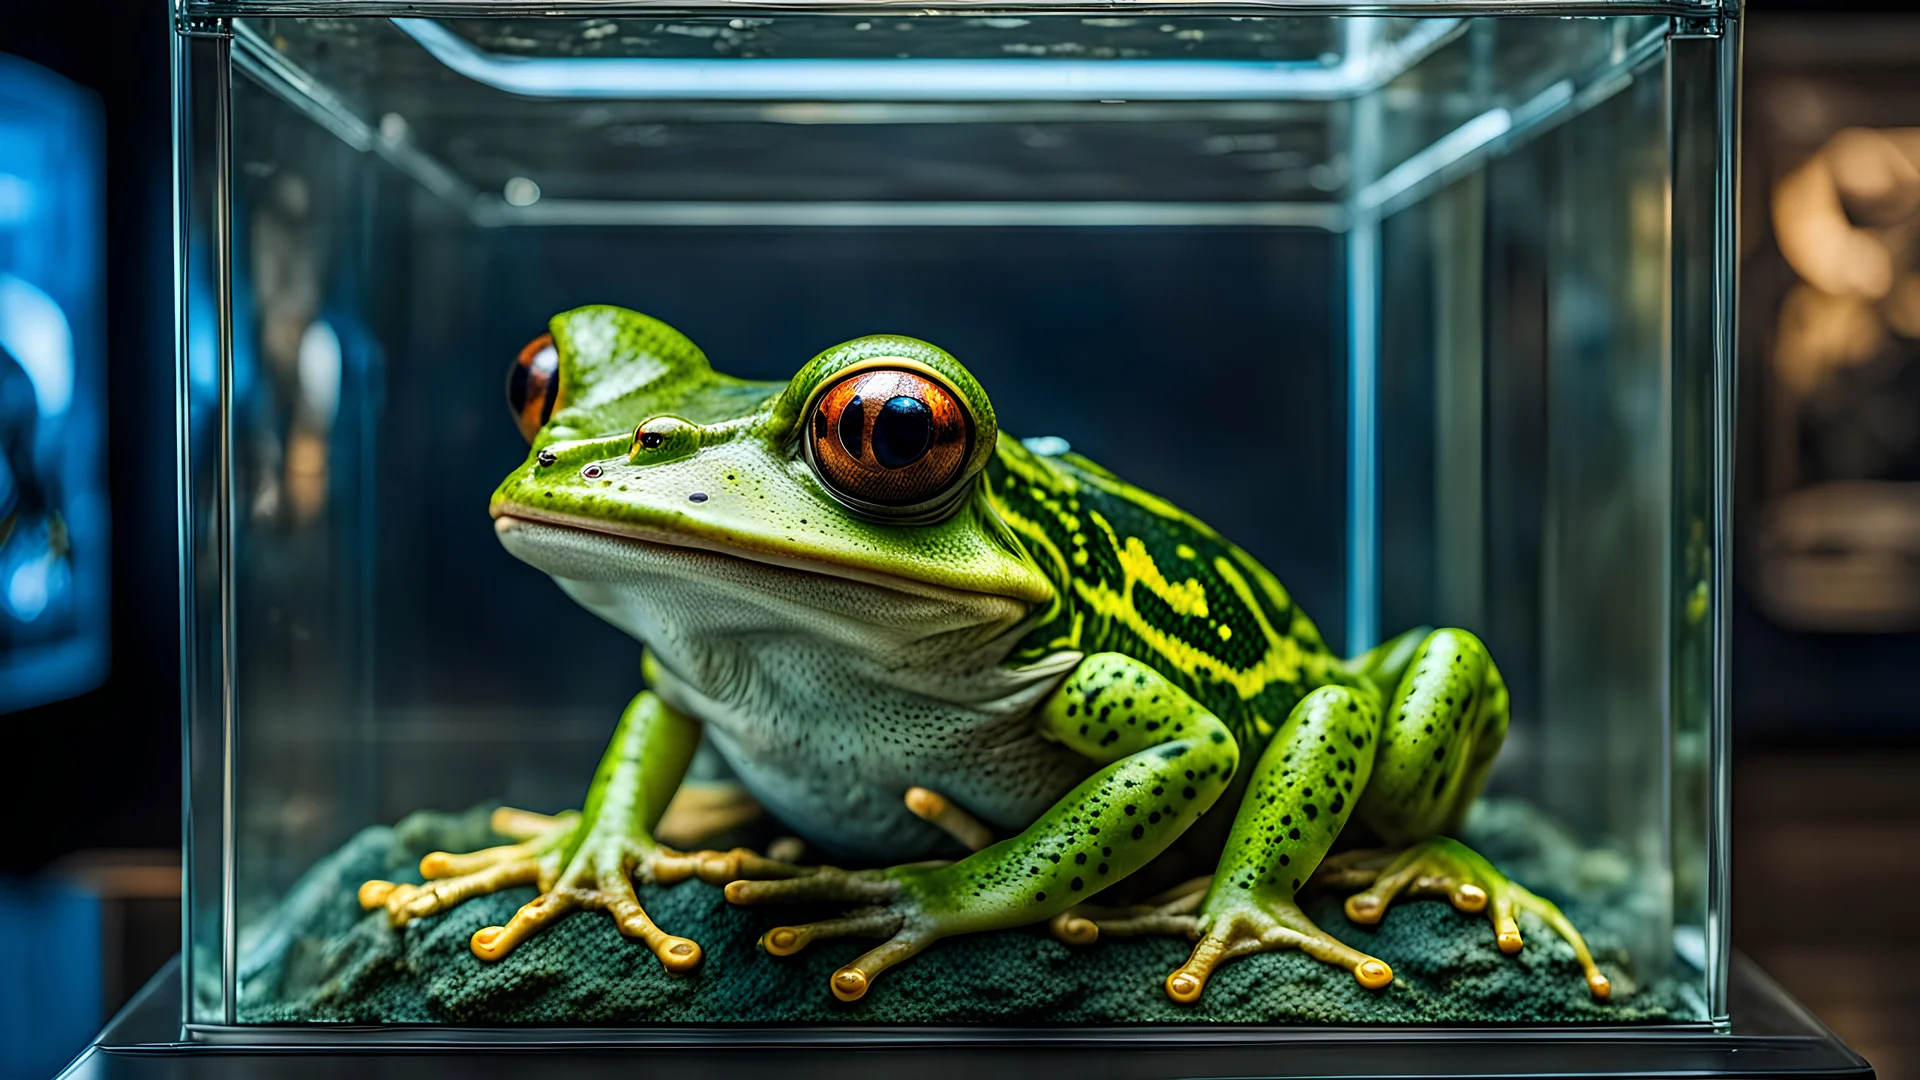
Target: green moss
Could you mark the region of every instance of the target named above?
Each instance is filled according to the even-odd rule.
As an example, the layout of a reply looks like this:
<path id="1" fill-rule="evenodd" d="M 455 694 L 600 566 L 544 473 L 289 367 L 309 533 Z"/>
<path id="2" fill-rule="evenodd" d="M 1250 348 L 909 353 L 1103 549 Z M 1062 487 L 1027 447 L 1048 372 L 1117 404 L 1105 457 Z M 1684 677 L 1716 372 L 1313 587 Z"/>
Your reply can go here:
<path id="1" fill-rule="evenodd" d="M 809 916 L 804 910 L 736 909 L 716 889 L 698 882 L 641 890 L 641 899 L 660 926 L 702 942 L 706 960 L 693 976 L 669 977 L 647 949 L 620 936 L 609 919 L 594 912 L 571 915 L 495 964 L 478 961 L 467 948 L 474 930 L 503 922 L 535 893 L 526 887 L 474 900 L 399 930 L 358 908 L 354 890 L 366 878 L 418 880 L 411 870 L 425 851 L 470 849 L 493 843 L 483 807 L 460 815 L 416 813 L 395 828 L 368 828 L 310 870 L 275 911 L 242 935 L 243 1022 L 404 1022 L 658 1025 L 678 1023 L 1079 1024 L 1305 1023 L 1652 1022 L 1698 1019 L 1698 1003 L 1678 981 L 1656 979 L 1638 987 L 1619 944 L 1633 917 L 1604 872 L 1588 901 L 1560 896 L 1617 986 L 1613 1003 L 1592 1002 L 1568 949 L 1542 923 L 1523 921 L 1528 946 L 1515 958 L 1497 952 L 1488 923 L 1429 900 L 1397 904 L 1377 929 L 1347 923 L 1336 896 L 1310 896 L 1305 906 L 1319 925 L 1393 965 L 1397 981 L 1382 993 L 1363 990 L 1350 975 L 1290 951 L 1249 957 L 1222 967 L 1195 1008 L 1168 1002 L 1161 981 L 1186 957 L 1188 943 L 1163 939 L 1113 940 L 1080 951 L 1055 941 L 1040 927 L 950 939 L 885 975 L 862 1003 L 842 1004 L 828 992 L 828 974 L 867 947 L 856 941 L 826 942 L 786 959 L 765 955 L 754 943 L 764 928 Z M 1594 879 L 1591 866 L 1524 806 L 1508 803 L 1475 815 L 1472 840 L 1530 884 L 1525 869 Z"/>

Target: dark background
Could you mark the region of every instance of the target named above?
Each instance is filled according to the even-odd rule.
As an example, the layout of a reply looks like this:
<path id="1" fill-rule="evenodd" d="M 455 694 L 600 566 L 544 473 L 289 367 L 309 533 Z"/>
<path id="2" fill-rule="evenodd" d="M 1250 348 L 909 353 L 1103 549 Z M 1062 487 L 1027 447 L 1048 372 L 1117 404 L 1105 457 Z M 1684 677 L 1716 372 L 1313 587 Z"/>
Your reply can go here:
<path id="1" fill-rule="evenodd" d="M 163 2 L 12 4 L 0 19 L 0 49 L 51 69 L 98 93 L 105 127 L 110 490 L 113 516 L 112 668 L 105 685 L 76 699 L 0 717 L 7 739 L 0 761 L 0 803 L 16 826 L 0 849 L 0 874 L 31 875 L 63 856 L 90 849 L 176 849 L 180 839 L 178 622 L 173 423 L 173 344 L 168 15 Z M 1920 823 L 1920 634 L 1819 634 L 1781 626 L 1764 615 L 1743 591 L 1734 597 L 1734 686 L 1736 886 L 1733 936 L 1891 1076 L 1920 1074 L 1920 1044 L 1902 1019 L 1920 999 L 1920 947 L 1900 934 L 1895 899 L 1914 896 Z M 1792 50 L 1755 49 L 1752 40 L 1802 33 L 1794 19 L 1814 9 L 1839 22 L 1874 18 L 1867 6 L 1767 3 L 1750 4 L 1749 88 L 1798 64 L 1845 69 L 1847 59 L 1797 60 Z M 135 947 L 127 982 L 178 944 L 162 917 Z M 1740 448 L 1744 468 L 1768 435 L 1749 424 Z M 695 332 L 714 354 L 723 354 L 727 326 Z M 1887 22 L 1888 42 L 1918 42 L 1911 23 Z M 1920 50 L 1908 49 L 1912 74 L 1920 76 Z M 1905 123 L 1920 124 L 1920 103 Z"/>

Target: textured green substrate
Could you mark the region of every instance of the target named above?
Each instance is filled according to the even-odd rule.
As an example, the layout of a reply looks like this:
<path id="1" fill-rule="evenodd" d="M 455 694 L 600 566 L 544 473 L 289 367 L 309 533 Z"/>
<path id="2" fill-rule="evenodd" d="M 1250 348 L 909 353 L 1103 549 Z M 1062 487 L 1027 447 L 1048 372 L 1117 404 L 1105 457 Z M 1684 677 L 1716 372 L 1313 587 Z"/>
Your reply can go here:
<path id="1" fill-rule="evenodd" d="M 1658 1022 L 1699 1018 L 1697 998 L 1670 978 L 1636 985 L 1619 933 L 1634 923 L 1623 877 L 1571 847 L 1524 805 L 1508 802 L 1477 811 L 1469 838 L 1523 881 L 1581 880 L 1592 901 L 1566 903 L 1617 988 L 1611 1004 L 1592 1002 L 1567 946 L 1530 916 L 1521 924 L 1528 944 L 1517 958 L 1498 953 L 1488 923 L 1431 900 L 1397 904 L 1377 929 L 1347 922 L 1335 896 L 1308 897 L 1306 907 L 1321 927 L 1392 964 L 1397 981 L 1382 993 L 1366 991 L 1348 974 L 1290 951 L 1249 957 L 1221 968 L 1196 1007 L 1173 1006 L 1162 992 L 1162 979 L 1187 956 L 1188 943 L 1162 939 L 1113 940 L 1081 951 L 1059 943 L 1037 928 L 949 939 L 883 977 L 864 1002 L 843 1005 L 828 992 L 828 974 L 868 946 L 852 941 L 825 942 L 787 959 L 765 955 L 754 943 L 766 927 L 807 917 L 804 912 L 734 909 L 716 888 L 698 882 L 641 890 L 641 899 L 660 926 L 702 942 L 706 961 L 693 976 L 669 977 L 647 949 L 623 937 L 597 912 L 571 915 L 497 963 L 481 962 L 467 948 L 474 930 L 502 923 L 535 892 L 525 887 L 477 899 L 397 931 L 357 907 L 354 890 L 367 877 L 419 881 L 413 867 L 427 850 L 466 850 L 500 842 L 487 830 L 485 807 L 461 814 L 417 813 L 393 828 L 368 828 L 310 870 L 275 911 L 242 934 L 242 1022 L 397 1022 L 593 1024 L 770 1023 L 997 1024 L 1508 1022 Z"/>

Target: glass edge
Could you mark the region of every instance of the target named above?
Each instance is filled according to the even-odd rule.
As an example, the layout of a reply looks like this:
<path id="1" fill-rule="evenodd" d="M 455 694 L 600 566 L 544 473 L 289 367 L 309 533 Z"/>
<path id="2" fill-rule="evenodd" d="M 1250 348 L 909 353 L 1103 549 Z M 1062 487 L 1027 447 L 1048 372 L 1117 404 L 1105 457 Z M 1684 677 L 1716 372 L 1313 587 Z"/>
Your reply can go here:
<path id="1" fill-rule="evenodd" d="M 232 680 L 232 561 L 231 390 L 231 34 L 226 20 L 185 15 L 177 5 L 169 49 L 172 69 L 176 338 L 176 489 L 180 560 L 182 760 L 182 999 L 183 1024 L 192 1024 L 199 1006 L 196 922 L 217 922 L 221 989 L 218 1013 L 230 1024 L 236 1019 L 236 961 Z M 208 389 L 194 384 L 195 317 L 208 318 L 219 380 L 211 398 L 218 436 L 212 463 L 194 436 L 195 413 Z M 217 836 L 220 858 L 217 906 L 203 898 L 213 891 L 201 866 Z M 204 278 L 210 287 L 213 310 L 196 315 L 195 282 Z M 203 539 L 211 542 L 213 562 L 202 567 Z M 208 776 L 218 777 L 217 803 L 211 802 Z M 204 236 L 205 250 L 196 263 L 195 239 Z"/>
<path id="2" fill-rule="evenodd" d="M 882 1047 L 1011 1045 L 1024 1047 L 1105 1045 L 1117 1041 L 1141 1045 L 1204 1047 L 1248 1047 L 1355 1042 L 1452 1043 L 1478 1041 L 1565 1043 L 1628 1037 L 1682 1043 L 1723 1037 L 1720 1028 L 1708 1021 L 1637 1025 L 1615 1023 L 1484 1026 L 1408 1025 L 1223 1026 L 1080 1026 L 1052 1028 L 909 1025 L 870 1027 L 847 1025 L 785 1027 L 755 1024 L 617 1028 L 611 1027 L 411 1024 L 403 1025 L 190 1025 L 184 1035 L 195 1044 L 262 1048 L 444 1048 L 450 1044 L 479 1043 L 515 1048 L 656 1046 L 692 1049 L 738 1047 L 817 1046 Z"/>
<path id="3" fill-rule="evenodd" d="M 1685 220 L 1688 241 L 1705 250 L 1690 260 L 1683 249 L 1671 249 L 1669 297 L 1675 388 L 1697 378 L 1698 407 L 1705 422 L 1695 479 L 1702 490 L 1687 499 L 1688 511 L 1706 519 L 1705 686 L 1694 706 L 1704 712 L 1705 776 L 1689 780 L 1702 803 L 1702 835 L 1705 1002 L 1709 1021 L 1724 1029 L 1729 1023 L 1730 903 L 1730 620 L 1735 308 L 1737 301 L 1737 160 L 1740 77 L 1740 19 L 1678 20 L 1668 64 L 1670 243 L 1682 242 L 1677 231 Z M 1674 543 L 1683 543 L 1684 530 L 1675 522 Z M 1704 363 L 1705 371 L 1686 369 Z"/>
<path id="4" fill-rule="evenodd" d="M 1140 62 L 1055 58 L 1042 62 L 1021 59 L 859 58 L 761 58 L 748 65 L 729 58 L 643 58 L 497 54 L 433 18 L 394 18 L 387 21 L 449 70 L 497 91 L 536 99 L 923 102 L 1121 99 L 1130 101 L 1347 100 L 1382 88 L 1464 33 L 1467 20 L 1439 16 L 1418 21 L 1395 41 L 1381 41 L 1380 20 L 1356 20 L 1345 28 L 1341 62 L 1329 67 L 1316 58 L 1281 61 L 1163 58 Z M 268 63 L 281 62 L 276 52 L 266 48 Z M 239 37 L 246 44 L 251 33 L 242 26 Z"/>
<path id="5" fill-rule="evenodd" d="M 211 39 L 213 78 L 212 126 L 214 134 L 212 192 L 209 218 L 217 335 L 219 460 L 217 476 L 216 537 L 219 569 L 219 645 L 222 803 L 221 966 L 223 1010 L 228 1023 L 237 1020 L 236 831 L 236 779 L 234 693 L 235 660 L 234 503 L 233 457 L 234 453 L 233 381 L 232 218 L 231 37 L 219 36 Z"/>
<path id="6" fill-rule="evenodd" d="M 180 637 L 180 753 L 182 902 L 180 906 L 181 984 L 181 1023 L 183 1031 L 192 1023 L 192 899 L 190 877 L 193 864 L 192 736 L 192 550 L 189 421 L 190 379 L 187 342 L 187 215 L 189 152 L 187 144 L 187 61 L 183 34 L 169 34 L 171 153 L 171 225 L 174 248 L 172 261 L 174 309 L 176 512 L 178 630 Z"/>
<path id="7" fill-rule="evenodd" d="M 1729 1022 L 1731 822 L 1731 623 L 1733 483 L 1737 381 L 1735 349 L 1737 344 L 1739 181 L 1741 99 L 1742 21 L 1738 5 L 1732 16 L 1723 20 L 1717 49 L 1715 206 L 1715 426 L 1714 508 L 1715 512 L 1713 607 L 1714 637 L 1709 773 L 1711 796 L 1708 914 L 1717 923 L 1708 932 L 1708 1017 L 1720 1025 Z"/>
<path id="8" fill-rule="evenodd" d="M 992 13 L 1113 16 L 1117 11 L 1140 15 L 1260 15 L 1379 16 L 1486 15 L 1566 17 L 1640 14 L 1699 16 L 1730 14 L 1738 9 L 1734 0 L 1186 0 L 1182 3 L 1153 0 L 1118 5 L 1100 0 L 1062 0 L 1052 3 L 1029 0 L 946 0 L 932 5 L 905 0 L 695 0 L 447 0 L 181 0 L 188 16 L 443 17 L 575 16 L 602 17 L 615 15 L 868 14 L 880 11 L 967 15 Z"/>
<path id="9" fill-rule="evenodd" d="M 1629 47 L 1621 60 L 1598 65 L 1554 83 L 1535 97 L 1510 109 L 1500 108 L 1483 113 L 1412 154 L 1358 192 L 1357 201 L 1384 219 L 1422 202 L 1468 173 L 1482 170 L 1489 160 L 1507 156 L 1532 141 L 1590 112 L 1654 71 L 1664 59 L 1669 26 L 1656 26 Z"/>

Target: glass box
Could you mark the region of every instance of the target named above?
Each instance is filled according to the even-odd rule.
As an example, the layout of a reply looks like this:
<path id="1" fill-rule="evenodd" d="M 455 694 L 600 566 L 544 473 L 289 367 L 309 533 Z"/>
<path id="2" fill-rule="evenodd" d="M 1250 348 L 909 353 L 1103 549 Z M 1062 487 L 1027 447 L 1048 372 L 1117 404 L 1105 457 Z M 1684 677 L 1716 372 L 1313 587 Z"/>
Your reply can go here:
<path id="1" fill-rule="evenodd" d="M 183 639 L 185 643 L 187 1031 L 243 1041 L 445 1024 L 488 1038 L 525 1023 L 644 1033 L 681 1026 L 1037 1029 L 1068 1023 L 1121 1034 L 1169 1025 L 1285 1031 L 1323 1024 L 1715 1026 L 1727 1012 L 1725 613 L 1739 9 L 1689 0 L 951 4 L 183 0 L 175 45 Z M 1269 929 L 1240 931 L 1198 1001 L 1175 1001 L 1191 950 L 1226 925 L 1227 877 L 1158 899 L 1116 885 L 1109 911 L 1040 903 L 966 934 L 973 901 L 882 869 L 929 857 L 1040 875 L 1008 854 L 1052 820 L 1051 800 L 905 790 L 888 745 L 957 791 L 996 768 L 994 745 L 912 741 L 896 725 L 950 723 L 940 708 L 950 649 L 879 664 L 838 631 L 860 612 L 814 617 L 807 662 L 894 688 L 854 751 L 796 750 L 840 720 L 810 715 L 773 750 L 746 704 L 635 806 L 674 795 L 658 839 L 687 852 L 576 880 L 575 906 L 496 960 L 475 953 L 544 884 L 519 869 L 435 913 L 402 917 L 426 854 L 524 842 L 533 862 L 591 846 L 554 814 L 581 808 L 603 752 L 642 686 L 681 687 L 663 714 L 704 717 L 671 630 L 640 644 L 502 545 L 486 512 L 497 484 L 574 458 L 562 435 L 621 439 L 607 484 L 659 448 L 706 446 L 758 416 L 815 354 L 866 334 L 904 334 L 950 350 L 992 401 L 989 415 L 945 367 L 872 368 L 903 435 L 826 426 L 835 383 L 789 411 L 820 410 L 762 448 L 820 518 L 773 543 L 725 535 L 724 491 L 660 512 L 732 553 L 760 605 L 774 569 L 818 584 L 812 553 L 855 533 L 870 544 L 849 564 L 980 595 L 976 570 L 912 538 L 964 519 L 1030 564 L 1054 542 L 1005 503 L 1060 468 L 1168 530 L 1213 527 L 1281 581 L 1246 605 L 1313 618 L 1272 630 L 1266 648 L 1305 651 L 1301 690 L 1405 719 L 1440 645 L 1339 665 L 1412 627 L 1461 627 L 1483 643 L 1501 672 L 1430 708 L 1481 731 L 1479 758 L 1442 826 L 1383 825 L 1388 757 L 1360 785 L 1321 876 L 1276 889 Z M 1126 587 L 1095 594 L 1061 551 L 1052 582 L 1089 620 L 993 669 L 1023 671 L 1020 739 L 1081 747 L 1059 712 L 1098 651 L 1153 669 L 1195 625 L 1229 641 L 1218 593 L 1092 511 Z M 1276 714 L 1235 721 L 1244 756 L 1214 762 L 1225 794 L 1176 846 L 1202 855 L 1299 826 L 1262 815 L 1263 746 L 1311 735 L 1289 697 Z M 664 321 L 749 385 L 634 415 L 584 412 L 591 349 L 637 385 L 682 344 L 641 317 L 582 306 L 613 305 Z M 950 500 L 912 519 L 833 489 L 818 455 L 861 450 L 966 454 Z M 842 978 L 873 943 L 772 931 L 856 910 L 839 931 L 947 930 L 848 1002 Z M 1522 902 L 1516 956 L 1495 947 L 1508 872 L 1584 930 L 1611 996 L 1584 979 L 1571 942 Z M 1301 950 L 1292 894 L 1322 932 L 1394 967 L 1384 988 Z M 784 701 L 810 701 L 770 658 L 793 638 L 711 631 Z M 1341 898 L 1395 875 L 1402 842 L 1425 854 L 1377 926 Z M 697 968 L 648 936 L 607 876 L 630 879 L 658 931 L 698 941 Z M 1238 676 L 1199 659 L 1155 668 L 1196 700 Z M 912 805 L 821 811 L 819 792 L 846 788 Z M 1158 766 L 1149 748 L 1108 767 L 1096 747 L 1074 778 Z M 1437 856 L 1435 831 L 1456 835 L 1499 869 Z M 1014 618 L 1024 632 L 1064 609 L 1029 592 Z M 965 443 L 948 437 L 939 394 L 964 398 Z M 732 901 L 789 895 L 816 900 L 791 910 Z M 854 842 L 866 812 L 893 830 Z"/>

